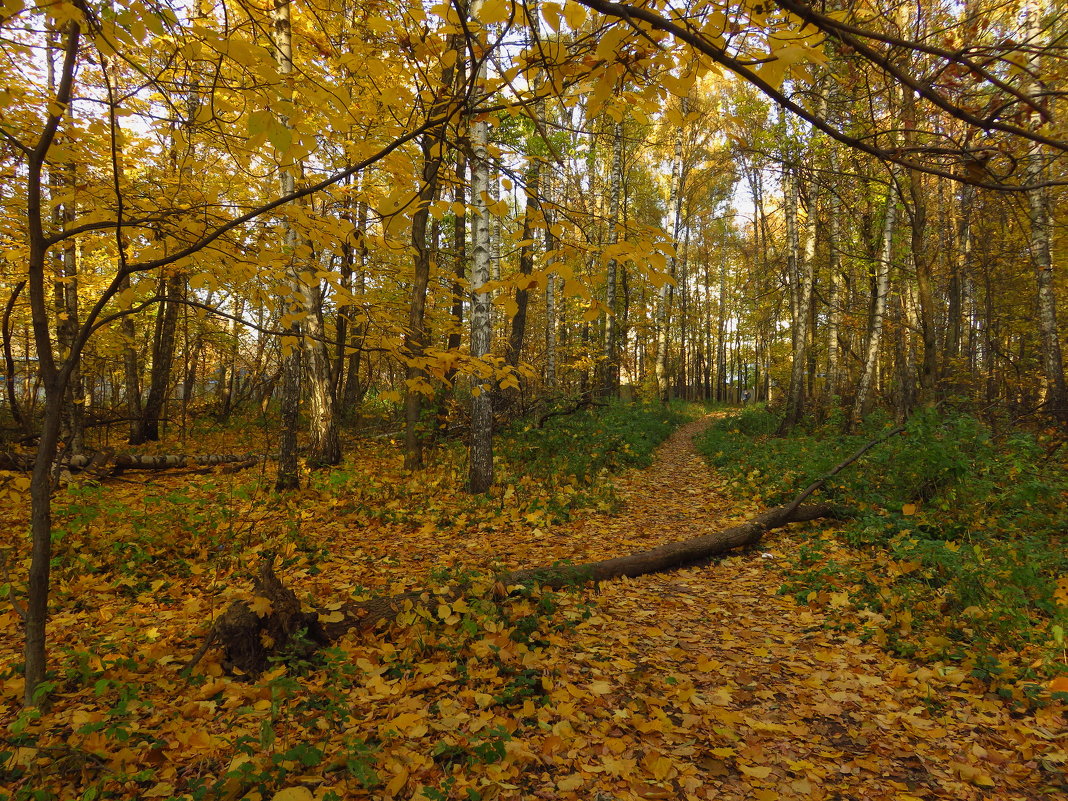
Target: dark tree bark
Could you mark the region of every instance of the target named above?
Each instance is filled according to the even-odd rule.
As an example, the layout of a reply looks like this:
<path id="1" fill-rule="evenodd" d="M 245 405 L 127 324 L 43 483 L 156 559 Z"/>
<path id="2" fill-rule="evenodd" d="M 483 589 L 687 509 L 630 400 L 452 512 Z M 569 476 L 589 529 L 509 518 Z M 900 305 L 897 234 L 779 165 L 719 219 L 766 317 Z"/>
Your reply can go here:
<path id="1" fill-rule="evenodd" d="M 145 442 L 159 440 L 159 424 L 169 385 L 175 347 L 175 336 L 184 283 L 184 275 L 176 274 L 165 280 L 164 298 L 157 316 L 154 339 L 152 365 L 148 395 L 143 408 L 137 431 L 130 437 L 130 444 L 141 444 Z"/>
<path id="2" fill-rule="evenodd" d="M 38 703 L 37 689 L 45 679 L 47 666 L 46 637 L 52 549 L 51 511 L 51 464 L 57 451 L 67 388 L 80 353 L 80 343 L 76 341 L 65 361 L 57 365 L 54 355 L 45 290 L 45 266 L 49 248 L 45 238 L 42 196 L 44 167 L 62 118 L 63 110 L 71 100 L 81 36 L 80 24 L 71 20 L 64 28 L 63 62 L 53 104 L 37 142 L 28 154 L 26 163 L 27 281 L 33 331 L 41 380 L 45 391 L 45 406 L 30 487 L 31 505 L 31 557 L 28 575 L 27 601 L 24 616 L 25 644 L 25 679 L 24 702 L 28 707 Z"/>
<path id="3" fill-rule="evenodd" d="M 434 247 L 433 238 L 428 231 L 430 207 L 438 195 L 440 171 L 444 160 L 446 141 L 446 125 L 442 124 L 428 131 L 419 141 L 422 158 L 422 186 L 418 195 L 417 206 L 412 218 L 411 236 L 414 253 L 414 275 L 405 344 L 408 386 L 405 401 L 405 439 L 404 464 L 406 469 L 417 470 L 423 467 L 422 443 L 418 431 L 425 390 L 416 384 L 426 382 L 427 374 L 417 363 L 424 353 L 428 339 L 425 320 L 426 299 Z M 442 68 L 440 90 L 434 101 L 430 117 L 441 117 L 452 102 L 456 69 L 454 65 Z M 453 64 L 462 60 L 464 40 L 458 34 L 449 37 L 449 49 L 456 54 Z"/>
<path id="4" fill-rule="evenodd" d="M 17 371 L 11 345 L 10 318 L 15 304 L 25 285 L 26 281 L 19 281 L 13 289 L 5 306 L 0 333 L 2 333 L 5 364 L 5 384 L 9 406 L 14 421 L 24 433 L 29 434 L 30 430 L 29 422 L 23 413 L 17 397 L 15 382 Z"/>

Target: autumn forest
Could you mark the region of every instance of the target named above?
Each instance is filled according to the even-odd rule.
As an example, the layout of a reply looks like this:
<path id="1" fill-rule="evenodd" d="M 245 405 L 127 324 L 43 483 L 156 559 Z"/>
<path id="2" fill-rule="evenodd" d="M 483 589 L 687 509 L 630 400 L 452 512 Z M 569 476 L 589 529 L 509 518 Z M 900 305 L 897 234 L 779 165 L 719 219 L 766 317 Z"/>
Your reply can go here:
<path id="1" fill-rule="evenodd" d="M 338 800 L 343 799 L 1044 799 L 1068 793 L 1068 387 L 1064 374 L 1068 166 L 1068 26 L 1059 0 L 828 0 L 112 0 L 0 0 L 0 441 L 0 799 Z"/>

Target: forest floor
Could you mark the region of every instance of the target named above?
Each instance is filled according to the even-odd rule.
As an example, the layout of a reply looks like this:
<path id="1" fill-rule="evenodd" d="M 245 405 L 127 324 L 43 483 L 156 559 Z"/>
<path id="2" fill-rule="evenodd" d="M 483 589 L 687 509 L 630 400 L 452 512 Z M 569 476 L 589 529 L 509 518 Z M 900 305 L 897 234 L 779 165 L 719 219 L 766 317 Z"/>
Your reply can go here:
<path id="1" fill-rule="evenodd" d="M 446 536 L 433 524 L 370 523 L 352 503 L 326 486 L 301 492 L 287 513 L 230 489 L 245 510 L 229 519 L 230 537 L 223 545 L 182 544 L 201 558 L 229 546 L 242 551 L 226 582 L 220 567 L 179 570 L 137 566 L 137 579 L 89 569 L 61 580 L 52 630 L 65 661 L 50 707 L 40 718 L 19 716 L 20 681 L 12 674 L 2 685 L 0 788 L 17 798 L 422 799 L 758 799 L 1047 799 L 1068 793 L 1068 729 L 1061 704 L 1016 713 L 963 671 L 903 661 L 834 628 L 828 611 L 777 593 L 795 553 L 828 522 L 797 525 L 769 534 L 759 548 L 670 573 L 603 583 L 599 588 L 555 593 L 536 589 L 506 609 L 478 599 L 477 579 L 469 603 L 451 601 L 458 576 L 469 570 L 496 570 L 602 559 L 708 533 L 752 516 L 758 510 L 740 505 L 692 447 L 707 418 L 681 426 L 656 452 L 653 465 L 615 478 L 622 509 L 584 514 L 561 526 L 507 512 L 504 490 L 494 526 L 465 518 Z M 278 572 L 299 594 L 327 604 L 368 592 L 397 592 L 424 585 L 429 568 L 449 565 L 451 575 L 391 631 L 347 636 L 323 661 L 294 659 L 252 682 L 224 675 L 216 653 L 207 657 L 189 683 L 177 673 L 212 619 L 239 591 L 232 586 L 271 527 L 293 526 L 294 510 L 301 540 L 315 539 L 322 547 L 306 559 L 297 553 Z M 153 478 L 157 492 L 193 504 L 203 478 Z M 0 656 L 6 665 L 17 660 L 18 619 L 8 610 L 0 620 Z M 100 527 L 83 532 L 87 567 L 105 558 Z M 394 453 L 363 470 L 387 485 L 399 473 Z"/>

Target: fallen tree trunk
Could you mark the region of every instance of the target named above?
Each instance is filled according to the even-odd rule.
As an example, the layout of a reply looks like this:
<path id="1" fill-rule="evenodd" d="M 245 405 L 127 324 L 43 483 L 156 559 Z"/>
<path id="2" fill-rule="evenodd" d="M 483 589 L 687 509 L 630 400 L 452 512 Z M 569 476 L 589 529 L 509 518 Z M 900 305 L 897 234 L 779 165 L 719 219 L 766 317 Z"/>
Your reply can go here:
<path id="1" fill-rule="evenodd" d="M 633 577 L 672 569 L 715 557 L 737 548 L 755 545 L 767 531 L 795 522 L 805 522 L 834 515 L 830 506 L 826 504 L 799 505 L 792 509 L 788 506 L 773 508 L 742 524 L 688 540 L 666 544 L 646 551 L 577 566 L 559 566 L 512 572 L 503 579 L 506 584 L 524 583 L 532 580 L 558 587 L 589 581 L 601 581 L 624 577 Z"/>
<path id="2" fill-rule="evenodd" d="M 73 473 L 91 469 L 107 473 L 119 473 L 130 470 L 161 470 L 222 465 L 238 465 L 251 466 L 258 463 L 262 457 L 255 454 L 236 455 L 220 454 L 185 455 L 164 455 L 118 454 L 105 450 L 90 454 L 79 454 L 60 459 L 59 467 Z M 32 471 L 35 460 L 33 456 L 6 452 L 0 454 L 0 469 L 14 471 Z"/>
<path id="3" fill-rule="evenodd" d="M 250 675 L 257 675 L 268 662 L 271 654 L 287 646 L 297 629 L 304 627 L 307 633 L 303 643 L 327 644 L 354 630 L 369 630 L 391 621 L 410 603 L 419 603 L 425 593 L 414 592 L 344 604 L 339 610 L 305 613 L 299 613 L 299 603 L 293 606 L 296 596 L 274 575 L 271 560 L 267 558 L 254 582 L 255 592 L 270 601 L 269 611 L 256 613 L 243 601 L 235 601 L 213 627 L 201 649 L 184 670 L 191 671 L 213 642 L 224 649 L 226 663 Z M 556 587 L 571 586 L 623 577 L 634 577 L 681 567 L 721 555 L 737 548 L 756 545 L 767 531 L 789 524 L 834 516 L 829 504 L 791 505 L 769 510 L 742 524 L 698 537 L 615 558 L 579 565 L 559 565 L 514 571 L 500 576 L 498 585 L 505 593 L 512 586 L 534 583 Z"/>

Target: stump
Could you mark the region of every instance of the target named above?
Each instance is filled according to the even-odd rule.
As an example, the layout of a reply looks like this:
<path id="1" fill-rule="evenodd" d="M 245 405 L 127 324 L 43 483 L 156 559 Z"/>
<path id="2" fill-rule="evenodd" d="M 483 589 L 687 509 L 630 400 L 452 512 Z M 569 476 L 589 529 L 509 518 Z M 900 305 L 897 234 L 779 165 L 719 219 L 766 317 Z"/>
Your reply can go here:
<path id="1" fill-rule="evenodd" d="M 258 575 L 254 578 L 254 593 L 270 604 L 255 603 L 256 610 L 245 601 L 235 601 L 215 623 L 211 638 L 223 648 L 227 665 L 253 677 L 257 676 L 268 667 L 272 655 L 288 653 L 296 658 L 305 657 L 331 641 L 320 623 L 318 613 L 302 611 L 300 601 L 292 590 L 284 586 L 273 570 L 273 556 L 266 556 L 261 563 Z"/>

